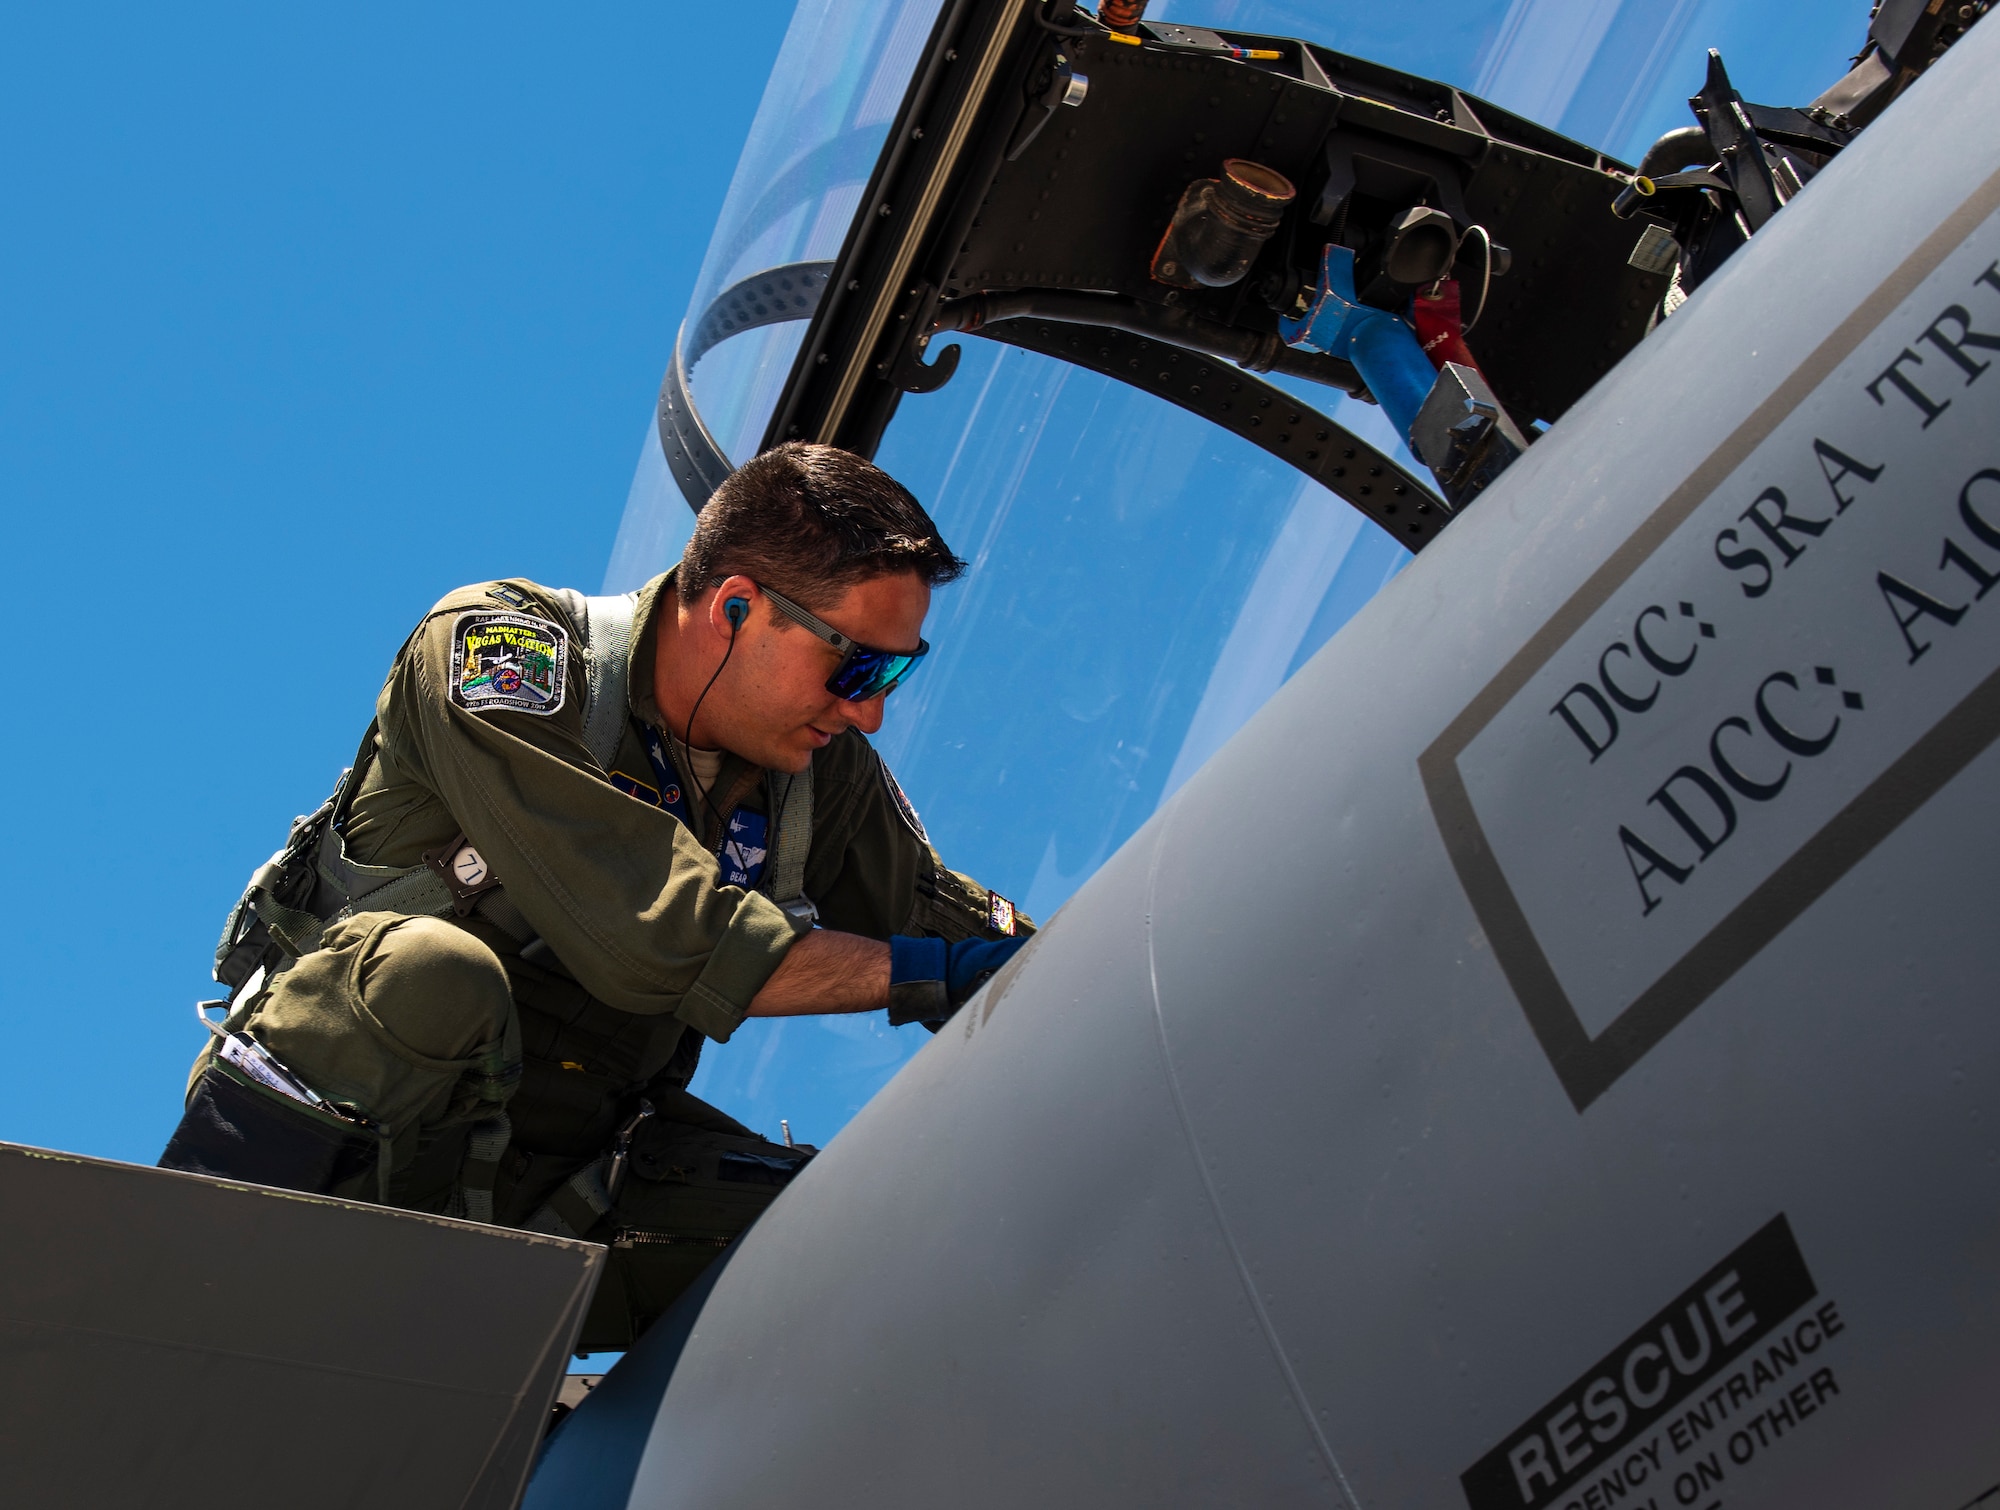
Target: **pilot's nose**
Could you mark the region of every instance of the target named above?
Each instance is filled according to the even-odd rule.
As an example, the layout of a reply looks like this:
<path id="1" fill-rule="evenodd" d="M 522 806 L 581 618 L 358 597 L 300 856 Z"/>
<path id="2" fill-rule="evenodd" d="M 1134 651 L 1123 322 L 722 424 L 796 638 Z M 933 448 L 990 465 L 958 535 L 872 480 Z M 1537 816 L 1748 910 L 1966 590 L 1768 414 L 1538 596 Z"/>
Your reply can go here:
<path id="1" fill-rule="evenodd" d="M 849 724 L 867 735 L 874 735 L 882 726 L 886 699 L 884 695 L 862 702 L 842 700 L 839 705 L 842 716 Z"/>

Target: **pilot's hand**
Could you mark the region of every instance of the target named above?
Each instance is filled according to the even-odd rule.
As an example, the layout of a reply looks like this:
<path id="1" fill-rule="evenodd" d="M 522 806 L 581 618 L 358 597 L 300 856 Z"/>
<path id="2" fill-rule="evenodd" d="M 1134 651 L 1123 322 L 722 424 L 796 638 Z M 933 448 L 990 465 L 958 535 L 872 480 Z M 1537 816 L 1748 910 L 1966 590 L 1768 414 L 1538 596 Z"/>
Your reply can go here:
<path id="1" fill-rule="evenodd" d="M 996 940 L 970 939 L 950 944 L 941 939 L 898 936 L 890 938 L 891 960 L 889 1022 L 898 1026 L 913 1022 L 941 1024 L 1028 941 L 1023 936 Z"/>

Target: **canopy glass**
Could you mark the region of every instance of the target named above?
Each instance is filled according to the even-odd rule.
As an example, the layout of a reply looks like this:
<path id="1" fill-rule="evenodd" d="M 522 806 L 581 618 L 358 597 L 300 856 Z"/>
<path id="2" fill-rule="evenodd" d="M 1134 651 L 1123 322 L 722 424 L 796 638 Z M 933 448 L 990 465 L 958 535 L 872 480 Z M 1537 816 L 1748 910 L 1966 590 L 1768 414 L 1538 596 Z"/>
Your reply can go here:
<path id="1" fill-rule="evenodd" d="M 1379 528 L 1263 452 L 1166 403 L 1065 363 L 971 337 L 958 374 L 938 393 L 905 398 L 876 458 L 922 499 L 972 571 L 938 596 L 927 635 L 936 648 L 927 665 L 890 699 L 878 745 L 917 804 L 941 855 L 1045 920 L 1146 818 L 1409 559 Z M 1630 162 L 1661 132 L 1684 124 L 1709 46 L 1721 49 L 1746 96 L 1774 104 L 1803 103 L 1842 73 L 1868 22 L 1864 0 L 1432 0 L 1392 7 L 1334 0 L 1182 0 L 1150 7 L 1149 19 L 1298 36 L 1460 86 Z M 936 10 L 938 0 L 801 0 L 708 254 L 683 333 L 695 330 L 720 295 L 764 270 L 834 258 Z M 787 1117 L 800 1137 L 822 1143 L 926 1040 L 920 1030 L 889 1030 L 878 1017 L 754 1022 L 706 1063 L 695 1090 L 771 1133 Z M 727 335 L 692 360 L 693 403 L 721 451 L 739 462 L 756 448 L 805 326 L 795 319 Z M 606 586 L 632 587 L 675 559 L 693 521 L 650 432 Z M 1216 863 L 1259 875 L 1260 836 L 1286 821 L 1286 793 L 1246 792 L 1213 819 Z M 1300 390 L 1370 442 L 1409 460 L 1374 407 L 1306 386 Z"/>

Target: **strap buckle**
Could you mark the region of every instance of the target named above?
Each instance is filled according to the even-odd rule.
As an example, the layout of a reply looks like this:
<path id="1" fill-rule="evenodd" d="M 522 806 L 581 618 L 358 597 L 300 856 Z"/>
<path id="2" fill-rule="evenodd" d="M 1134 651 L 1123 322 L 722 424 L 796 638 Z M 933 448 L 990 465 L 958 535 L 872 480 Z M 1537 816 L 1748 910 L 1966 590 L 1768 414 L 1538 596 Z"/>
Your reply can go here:
<path id="1" fill-rule="evenodd" d="M 441 878 L 450 893 L 454 915 L 462 919 L 471 915 L 480 896 L 497 888 L 502 884 L 484 858 L 462 833 L 440 849 L 424 853 L 421 862 Z"/>

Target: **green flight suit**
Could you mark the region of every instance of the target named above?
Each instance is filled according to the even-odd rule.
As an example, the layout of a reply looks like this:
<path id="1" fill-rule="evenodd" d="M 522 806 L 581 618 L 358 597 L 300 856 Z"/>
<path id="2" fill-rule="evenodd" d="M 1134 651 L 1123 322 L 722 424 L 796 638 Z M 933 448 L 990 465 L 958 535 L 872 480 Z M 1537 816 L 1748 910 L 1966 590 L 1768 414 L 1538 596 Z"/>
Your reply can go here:
<path id="1" fill-rule="evenodd" d="M 397 657 L 377 702 L 376 724 L 358 757 L 341 829 L 348 860 L 375 866 L 413 867 L 465 836 L 500 884 L 467 916 L 442 918 L 367 911 L 331 924 L 315 948 L 270 977 L 236 1020 L 319 1094 L 376 1118 L 392 1133 L 388 1200 L 417 1210 L 456 1211 L 469 1140 L 503 1107 L 512 1133 L 492 1178 L 493 1219 L 518 1226 L 559 1205 L 568 1231 L 613 1245 L 613 1259 L 581 1341 L 587 1347 L 623 1347 L 776 1195 L 802 1155 L 767 1142 L 686 1092 L 704 1040 L 726 1042 L 806 924 L 757 891 L 722 883 L 716 855 L 733 812 L 778 813 L 786 780 L 728 755 L 708 802 L 688 801 L 698 834 L 659 804 L 661 776 L 649 760 L 643 730 L 663 727 L 652 691 L 658 614 L 673 592 L 671 572 L 640 591 L 626 691 L 630 719 L 607 771 L 586 748 L 579 630 L 561 596 L 522 580 L 477 585 L 449 594 L 426 615 Z M 861 733 L 849 730 L 816 753 L 804 888 L 825 927 L 881 939 L 897 933 L 959 939 L 1031 929 L 1004 900 L 942 865 L 885 766 Z M 643 1095 L 659 1110 L 639 1125 L 616 1206 L 602 1217 L 564 1200 L 565 1181 L 600 1162 Z M 340 1193 L 373 1198 L 375 1174 Z M 513 638 L 497 661 L 487 646 L 497 636 Z"/>

